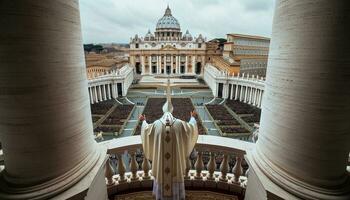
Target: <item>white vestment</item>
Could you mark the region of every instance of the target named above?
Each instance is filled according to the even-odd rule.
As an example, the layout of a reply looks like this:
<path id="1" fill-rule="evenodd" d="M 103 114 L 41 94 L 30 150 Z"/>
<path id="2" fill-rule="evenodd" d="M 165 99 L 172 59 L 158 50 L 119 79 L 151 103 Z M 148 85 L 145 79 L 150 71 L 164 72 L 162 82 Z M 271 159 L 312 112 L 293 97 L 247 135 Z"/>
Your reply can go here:
<path id="1" fill-rule="evenodd" d="M 157 200 L 180 200 L 185 199 L 184 177 L 186 170 L 186 161 L 193 149 L 198 137 L 198 130 L 195 118 L 192 117 L 188 123 L 178 119 L 174 118 L 170 112 L 165 112 L 161 119 L 158 120 L 151 124 L 149 124 L 144 120 L 142 126 L 141 133 L 144 155 L 148 159 L 152 161 L 152 174 L 155 178 L 153 186 L 153 193 L 156 197 Z"/>

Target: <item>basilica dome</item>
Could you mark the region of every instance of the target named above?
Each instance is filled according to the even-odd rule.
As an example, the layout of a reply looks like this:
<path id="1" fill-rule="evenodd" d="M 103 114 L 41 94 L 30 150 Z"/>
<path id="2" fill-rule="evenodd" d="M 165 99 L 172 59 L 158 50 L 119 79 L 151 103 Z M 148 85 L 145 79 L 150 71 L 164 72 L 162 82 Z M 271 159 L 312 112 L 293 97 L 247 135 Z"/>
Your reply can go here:
<path id="1" fill-rule="evenodd" d="M 180 25 L 178 21 L 175 17 L 172 16 L 171 11 L 169 7 L 170 6 L 168 6 L 163 17 L 157 21 L 156 29 L 180 29 Z"/>

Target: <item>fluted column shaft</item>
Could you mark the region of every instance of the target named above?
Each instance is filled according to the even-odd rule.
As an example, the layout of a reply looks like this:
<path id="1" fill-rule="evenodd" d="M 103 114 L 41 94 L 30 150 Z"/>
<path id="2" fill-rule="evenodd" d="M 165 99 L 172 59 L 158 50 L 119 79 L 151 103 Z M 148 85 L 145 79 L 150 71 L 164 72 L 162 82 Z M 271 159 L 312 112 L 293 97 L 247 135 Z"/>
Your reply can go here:
<path id="1" fill-rule="evenodd" d="M 0 86 L 1 90 L 0 99 L 0 139 L 4 153 L 5 164 L 4 181 L 10 183 L 8 187 L 13 186 L 17 189 L 27 186 L 41 185 L 28 191 L 35 193 L 23 197 L 30 200 L 33 196 L 50 195 L 66 189 L 88 172 L 95 163 L 98 157 L 96 149 L 96 143 L 93 138 L 93 133 L 88 92 L 88 87 L 81 34 L 78 0 L 27 1 L 17 0 L 5 0 L 0 3 L 0 27 L 7 27 L 0 32 L 0 48 L 4 49 L 0 53 Z M 11 193 L 11 189 L 0 186 L 1 190 Z M 43 193 L 34 191 L 47 187 Z M 60 179 L 63 175 L 65 179 Z"/>
<path id="2" fill-rule="evenodd" d="M 342 186 L 348 178 L 346 171 L 346 163 L 349 155 L 350 143 L 350 114 L 350 78 L 350 41 L 349 34 L 350 20 L 349 3 L 345 0 L 334 1 L 322 0 L 278 0 L 276 6 L 267 72 L 267 77 L 262 104 L 262 113 L 259 137 L 255 158 L 268 176 L 277 184 L 296 195 L 305 198 L 330 199 L 321 195 L 338 194 L 344 193 Z M 259 91 L 258 106 L 261 102 L 262 91 Z"/>

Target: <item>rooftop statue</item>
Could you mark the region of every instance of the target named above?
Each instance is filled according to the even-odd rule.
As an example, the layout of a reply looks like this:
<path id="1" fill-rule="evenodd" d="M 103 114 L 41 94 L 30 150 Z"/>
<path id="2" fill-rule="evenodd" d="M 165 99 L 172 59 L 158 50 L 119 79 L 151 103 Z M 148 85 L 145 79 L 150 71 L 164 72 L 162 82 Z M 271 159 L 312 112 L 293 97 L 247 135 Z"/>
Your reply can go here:
<path id="1" fill-rule="evenodd" d="M 170 89 L 170 81 L 168 78 L 167 85 L 167 100 L 163 107 L 163 116 L 152 124 L 148 124 L 144 115 L 140 115 L 140 119 L 142 121 L 141 135 L 143 147 L 144 155 L 146 158 L 152 161 L 152 173 L 154 177 L 153 192 L 157 199 L 166 200 L 170 199 L 173 200 L 181 200 L 185 199 L 184 177 L 186 169 L 186 161 L 193 149 L 198 137 L 198 130 L 195 118 L 196 113 L 194 111 L 190 113 L 191 117 L 190 122 L 185 122 L 172 116 L 173 107 L 171 102 Z"/>

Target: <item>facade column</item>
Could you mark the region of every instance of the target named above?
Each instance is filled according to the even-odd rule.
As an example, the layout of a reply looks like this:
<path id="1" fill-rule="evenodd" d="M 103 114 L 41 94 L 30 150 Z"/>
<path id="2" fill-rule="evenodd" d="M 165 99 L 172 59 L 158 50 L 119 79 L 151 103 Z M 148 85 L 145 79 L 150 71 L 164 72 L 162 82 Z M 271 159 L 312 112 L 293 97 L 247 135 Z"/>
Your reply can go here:
<path id="1" fill-rule="evenodd" d="M 90 101 L 88 94 L 88 83 L 86 73 L 85 61 L 82 46 L 79 6 L 78 0 L 43 1 L 29 1 L 14 0 L 1 2 L 1 15 L 0 26 L 7 29 L 0 32 L 0 47 L 5 50 L 0 51 L 0 85 L 1 89 L 0 108 L 0 117 L 1 125 L 0 138 L 4 155 L 4 167 L 0 179 L 0 199 L 71 199 L 77 192 L 88 190 L 93 180 L 103 167 L 106 151 L 101 150 L 93 138 L 93 127 L 91 121 Z M 98 195 L 97 199 L 107 199 Z"/>
<path id="2" fill-rule="evenodd" d="M 156 55 L 156 74 L 159 74 L 159 55 Z"/>
<path id="3" fill-rule="evenodd" d="M 185 74 L 189 73 L 188 72 L 188 57 L 189 56 L 185 55 Z"/>
<path id="4" fill-rule="evenodd" d="M 170 70 L 171 71 L 170 74 L 173 74 L 173 55 L 171 55 L 171 59 Z"/>
<path id="5" fill-rule="evenodd" d="M 195 73 L 195 69 L 196 57 L 195 55 L 192 55 L 192 71 L 190 72 L 194 74 Z"/>
<path id="6" fill-rule="evenodd" d="M 142 54 L 141 58 L 142 72 L 141 73 L 142 75 L 145 74 L 145 58 Z"/>
<path id="7" fill-rule="evenodd" d="M 234 84 L 231 84 L 231 89 L 230 98 L 232 101 L 233 97 L 233 92 Z"/>
<path id="8" fill-rule="evenodd" d="M 180 64 L 180 60 L 179 55 L 176 55 L 176 74 L 179 74 L 180 73 L 179 68 Z"/>
<path id="9" fill-rule="evenodd" d="M 339 89 L 345 90 L 350 87 L 350 56 L 349 41 L 350 29 L 345 27 L 350 27 L 349 12 L 349 5 L 347 0 L 330 1 L 324 0 L 302 0 L 291 1 L 277 0 L 273 23 L 272 34 L 265 88 L 261 95 L 263 95 L 261 120 L 258 140 L 254 152 L 247 156 L 250 164 L 248 183 L 245 199 L 255 199 L 257 193 L 266 198 L 267 193 L 275 199 L 350 199 L 350 191 L 349 174 L 346 170 L 349 156 L 350 142 L 349 125 L 350 97 L 349 92 L 338 92 Z"/>
<path id="10" fill-rule="evenodd" d="M 149 74 L 153 74 L 152 69 L 152 55 L 149 55 Z"/>
<path id="11" fill-rule="evenodd" d="M 166 73 L 167 63 L 166 65 L 167 61 L 167 55 L 164 55 L 163 64 L 163 74 L 167 74 Z"/>

